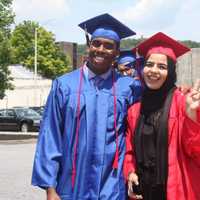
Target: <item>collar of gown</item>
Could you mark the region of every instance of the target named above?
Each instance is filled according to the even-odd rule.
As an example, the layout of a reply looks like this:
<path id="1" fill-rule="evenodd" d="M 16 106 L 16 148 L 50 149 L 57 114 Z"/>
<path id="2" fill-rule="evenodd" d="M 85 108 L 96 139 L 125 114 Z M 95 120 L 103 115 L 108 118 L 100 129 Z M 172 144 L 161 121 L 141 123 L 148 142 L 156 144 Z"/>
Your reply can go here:
<path id="1" fill-rule="evenodd" d="M 98 75 L 93 72 L 87 67 L 86 63 L 85 62 L 83 69 L 84 74 L 87 78 L 88 77 L 89 80 L 93 79 L 95 76 L 98 76 L 104 80 L 105 80 L 110 76 L 112 69 L 111 68 L 106 72 L 100 75 Z"/>

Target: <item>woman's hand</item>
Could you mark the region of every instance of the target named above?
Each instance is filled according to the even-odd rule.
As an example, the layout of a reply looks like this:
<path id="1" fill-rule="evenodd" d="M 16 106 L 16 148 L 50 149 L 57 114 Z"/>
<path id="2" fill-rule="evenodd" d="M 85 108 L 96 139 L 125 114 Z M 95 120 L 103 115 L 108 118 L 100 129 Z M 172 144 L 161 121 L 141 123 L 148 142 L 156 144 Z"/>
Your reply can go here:
<path id="1" fill-rule="evenodd" d="M 54 188 L 48 188 L 47 191 L 47 200 L 61 200 L 56 191 Z"/>
<path id="2" fill-rule="evenodd" d="M 186 95 L 186 112 L 189 118 L 190 117 L 192 120 L 197 121 L 197 113 L 196 113 L 198 108 L 200 107 L 200 79 L 199 79 L 195 82 L 194 87 L 192 87 L 190 92 Z"/>
<path id="3" fill-rule="evenodd" d="M 179 91 L 180 91 L 185 95 L 190 92 L 191 88 L 191 86 L 187 85 L 182 85 L 178 87 Z"/>
<path id="4" fill-rule="evenodd" d="M 128 179 L 128 193 L 129 197 L 133 198 L 134 199 L 143 199 L 142 195 L 138 195 L 133 192 L 133 185 L 139 185 L 138 177 L 136 173 L 132 172 L 130 174 L 129 172 Z"/>

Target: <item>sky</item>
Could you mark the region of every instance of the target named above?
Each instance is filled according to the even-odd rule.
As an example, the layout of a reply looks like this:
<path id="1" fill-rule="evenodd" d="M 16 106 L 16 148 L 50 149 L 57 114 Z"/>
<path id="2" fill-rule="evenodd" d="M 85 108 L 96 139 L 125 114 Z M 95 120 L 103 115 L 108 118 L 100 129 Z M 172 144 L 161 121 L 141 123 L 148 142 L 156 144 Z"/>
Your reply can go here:
<path id="1" fill-rule="evenodd" d="M 130 37 L 132 38 L 149 37 L 157 32 L 161 31 L 178 40 L 191 40 L 200 42 L 200 26 L 198 21 L 200 20 L 200 0 L 13 0 L 13 10 L 16 15 L 15 20 L 16 25 L 25 20 L 32 20 L 38 22 L 39 24 L 55 34 L 56 41 L 61 41 L 76 42 L 80 44 L 85 44 L 85 38 L 84 33 L 78 26 L 78 24 L 88 19 L 101 14 L 108 13 L 115 17 L 137 33 L 136 36 Z"/>

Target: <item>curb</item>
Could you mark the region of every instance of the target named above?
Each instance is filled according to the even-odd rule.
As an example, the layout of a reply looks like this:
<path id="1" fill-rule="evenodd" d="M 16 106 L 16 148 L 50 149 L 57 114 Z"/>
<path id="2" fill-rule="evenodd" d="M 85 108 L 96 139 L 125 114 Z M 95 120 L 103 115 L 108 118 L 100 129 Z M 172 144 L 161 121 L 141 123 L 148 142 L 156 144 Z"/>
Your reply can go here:
<path id="1" fill-rule="evenodd" d="M 38 137 L 38 133 L 37 132 L 33 133 L 25 133 L 17 132 L 15 133 L 11 132 L 7 132 L 5 133 L 1 132 L 0 135 L 0 140 L 23 140 L 30 139 L 34 139 Z"/>

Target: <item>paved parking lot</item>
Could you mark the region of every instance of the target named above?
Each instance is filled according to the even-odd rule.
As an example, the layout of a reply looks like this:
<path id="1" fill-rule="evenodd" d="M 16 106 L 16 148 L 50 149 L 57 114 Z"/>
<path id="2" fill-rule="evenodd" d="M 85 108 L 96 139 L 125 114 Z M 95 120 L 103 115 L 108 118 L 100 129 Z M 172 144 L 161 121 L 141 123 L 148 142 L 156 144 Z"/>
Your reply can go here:
<path id="1" fill-rule="evenodd" d="M 32 166 L 36 143 L 36 139 L 27 139 L 25 140 L 10 140 L 8 141 L 4 140 L 0 140 L 0 200 L 45 200 L 45 192 L 42 190 L 37 188 L 30 185 L 31 180 Z"/>

